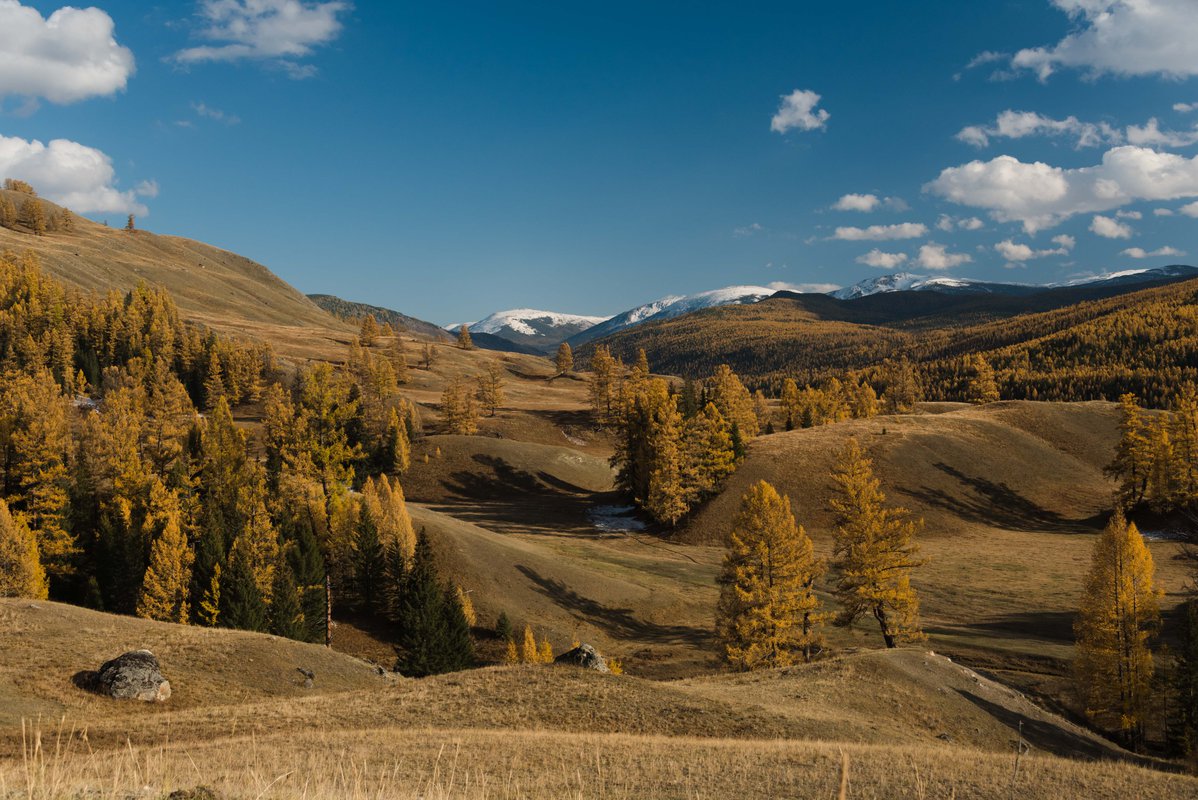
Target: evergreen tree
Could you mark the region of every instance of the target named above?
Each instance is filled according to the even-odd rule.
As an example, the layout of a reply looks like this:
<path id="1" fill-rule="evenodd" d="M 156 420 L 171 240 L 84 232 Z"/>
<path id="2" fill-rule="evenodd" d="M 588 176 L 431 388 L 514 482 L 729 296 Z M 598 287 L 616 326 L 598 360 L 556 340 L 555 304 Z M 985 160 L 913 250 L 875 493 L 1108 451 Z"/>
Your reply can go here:
<path id="1" fill-rule="evenodd" d="M 406 472 L 410 467 L 411 454 L 410 441 L 406 426 L 397 409 L 392 408 L 385 435 L 383 452 L 384 458 L 380 466 L 383 474 L 398 475 Z"/>
<path id="2" fill-rule="evenodd" d="M 21 521 L 13 518 L 6 503 L 0 498 L 0 597 L 22 597 L 34 599 L 45 599 L 48 595 L 46 576 L 39 557 L 36 539 L 27 526 Z"/>
<path id="3" fill-rule="evenodd" d="M 323 644 L 326 640 L 326 620 L 325 565 L 312 524 L 301 518 L 296 521 L 289 532 L 289 541 L 286 553 L 288 564 L 297 586 L 304 625 L 303 640 Z"/>
<path id="4" fill-rule="evenodd" d="M 1129 746 L 1137 747 L 1143 744 L 1146 721 L 1150 715 L 1153 659 L 1149 644 L 1159 625 L 1159 600 L 1162 594 L 1154 586 L 1154 567 L 1152 557 L 1135 525 L 1127 521 L 1119 508 L 1095 544 L 1075 629 L 1077 640 L 1076 677 L 1088 714 L 1098 722 L 1118 728 Z"/>
<path id="5" fill-rule="evenodd" d="M 418 537 L 411 567 L 407 572 L 398 610 L 398 670 L 407 676 L 424 676 L 461 668 L 472 660 L 472 649 L 464 649 L 460 630 L 464 628 L 467 643 L 470 633 L 452 590 L 439 584 L 432 548 L 423 530 Z"/>
<path id="6" fill-rule="evenodd" d="M 205 590 L 201 593 L 201 598 L 197 606 L 198 611 L 197 622 L 202 625 L 209 627 L 216 627 L 220 621 L 221 593 L 220 589 L 221 583 L 221 564 L 216 562 L 211 573 L 211 577 Z"/>
<path id="7" fill-rule="evenodd" d="M 914 538 L 919 525 L 911 521 L 905 509 L 887 507 L 878 479 L 873 474 L 872 464 L 863 452 L 857 440 L 852 438 L 842 453 L 833 477 L 837 489 L 830 505 L 836 516 L 835 547 L 837 578 L 836 592 L 844 607 L 837 622 L 846 626 L 865 616 L 872 616 L 878 623 L 887 648 L 895 647 L 898 640 L 922 640 L 918 619 L 919 600 L 910 584 L 911 569 L 924 563 L 916 559 L 917 548 Z"/>
<path id="8" fill-rule="evenodd" d="M 227 572 L 221 578 L 219 604 L 219 624 L 228 628 L 262 632 L 267 631 L 268 619 L 267 607 L 245 548 L 238 548 L 235 542 L 234 548 L 229 560 Z"/>
<path id="9" fill-rule="evenodd" d="M 459 329 L 458 334 L 458 347 L 464 350 L 472 350 L 474 347 L 468 325 L 462 324 Z"/>
<path id="10" fill-rule="evenodd" d="M 774 488 L 765 481 L 758 481 L 743 497 L 740 509 L 728 537 L 728 548 L 720 581 L 721 591 L 717 615 L 717 630 L 723 658 L 738 670 L 783 666 L 792 663 L 797 654 L 809 660 L 822 641 L 820 630 L 823 618 L 813 587 L 826 568 L 815 556 L 812 543 L 802 528 L 796 525 L 787 496 L 780 497 Z"/>
<path id="11" fill-rule="evenodd" d="M 474 665 L 475 657 L 473 640 L 471 634 L 471 626 L 462 602 L 465 597 L 455 586 L 448 584 L 444 587 L 442 605 L 444 651 L 441 657 L 439 672 L 456 671 L 466 669 Z"/>
<path id="12" fill-rule="evenodd" d="M 574 361 L 572 350 L 568 342 L 562 342 L 559 346 L 555 358 L 555 366 L 557 371 L 557 375 L 567 375 L 573 368 Z"/>
<path id="13" fill-rule="evenodd" d="M 275 566 L 269 610 L 269 632 L 278 636 L 301 641 L 310 641 L 308 627 L 293 573 L 289 561 L 283 560 Z"/>
<path id="14" fill-rule="evenodd" d="M 357 604 L 360 611 L 370 614 L 380 613 L 384 608 L 384 546 L 379 534 L 377 508 L 372 508 L 370 503 L 362 502 L 352 548 L 354 588 Z M 373 480 L 368 480 L 367 490 L 374 494 Z"/>
<path id="15" fill-rule="evenodd" d="M 510 619 L 505 611 L 501 611 L 497 619 L 495 630 L 498 637 L 509 642 L 514 642 L 514 631 Z"/>

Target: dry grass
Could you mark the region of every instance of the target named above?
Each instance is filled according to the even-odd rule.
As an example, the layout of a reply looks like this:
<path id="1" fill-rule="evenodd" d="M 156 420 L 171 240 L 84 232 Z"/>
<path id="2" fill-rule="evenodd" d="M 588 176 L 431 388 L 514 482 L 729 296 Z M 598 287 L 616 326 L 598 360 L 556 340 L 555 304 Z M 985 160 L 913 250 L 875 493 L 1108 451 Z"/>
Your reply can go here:
<path id="1" fill-rule="evenodd" d="M 202 742 L 171 741 L 99 751 L 65 727 L 60 731 L 30 732 L 21 757 L 0 764 L 0 797 L 39 800 L 79 797 L 103 799 L 162 798 L 172 791 L 208 787 L 222 798 L 425 798 L 688 798 L 846 797 L 851 798 L 1009 798 L 1013 797 L 1186 798 L 1198 791 L 1195 780 L 1112 763 L 1088 764 L 1041 756 L 1023 757 L 1016 775 L 1014 756 L 958 749 L 650 736 L 426 729 L 382 728 L 344 732 L 315 729 L 265 736 L 228 735 Z"/>

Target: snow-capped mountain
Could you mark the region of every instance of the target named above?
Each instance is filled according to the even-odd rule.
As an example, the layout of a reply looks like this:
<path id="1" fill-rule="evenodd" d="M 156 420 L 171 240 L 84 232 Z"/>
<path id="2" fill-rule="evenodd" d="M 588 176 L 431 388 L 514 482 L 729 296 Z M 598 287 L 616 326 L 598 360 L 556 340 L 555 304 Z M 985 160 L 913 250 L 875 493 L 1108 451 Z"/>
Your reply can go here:
<path id="1" fill-rule="evenodd" d="M 467 323 L 471 332 L 490 334 L 519 344 L 531 346 L 543 351 L 548 352 L 570 337 L 605 321 L 607 317 L 587 316 L 531 309 L 514 309 L 496 312 L 474 323 Z M 447 327 L 452 331 L 459 330 L 460 323 Z"/>
<path id="2" fill-rule="evenodd" d="M 569 339 L 570 346 L 577 346 L 632 326 L 646 322 L 672 318 L 703 309 L 725 305 L 754 303 L 775 294 L 778 290 L 760 286 L 743 286 L 733 286 L 687 295 L 670 295 L 621 313 L 576 334 Z"/>
<path id="3" fill-rule="evenodd" d="M 927 276 L 904 272 L 890 274 L 868 279 L 829 294 L 837 299 L 848 300 L 884 293 L 907 291 L 929 291 L 950 294 L 987 294 L 1026 295 L 1053 288 L 1076 287 L 1098 284 L 1135 284 L 1172 279 L 1198 276 L 1198 268 L 1184 265 L 1171 265 L 1166 267 L 1128 270 L 1074 279 L 1066 282 L 1046 284 L 1004 283 L 938 276 Z"/>

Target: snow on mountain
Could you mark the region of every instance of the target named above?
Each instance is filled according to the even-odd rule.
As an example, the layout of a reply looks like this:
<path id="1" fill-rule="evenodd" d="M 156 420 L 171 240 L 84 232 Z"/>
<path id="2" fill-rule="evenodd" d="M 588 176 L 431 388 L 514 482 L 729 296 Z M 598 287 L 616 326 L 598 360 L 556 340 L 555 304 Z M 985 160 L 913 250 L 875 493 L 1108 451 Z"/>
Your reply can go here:
<path id="1" fill-rule="evenodd" d="M 670 295 L 621 313 L 571 337 L 569 341 L 573 347 L 644 322 L 667 319 L 707 308 L 725 305 L 754 303 L 775 294 L 778 290 L 760 286 L 741 286 L 728 287 L 687 295 Z"/>
<path id="2" fill-rule="evenodd" d="M 533 309 L 512 309 L 494 313 L 474 323 L 467 323 L 471 332 L 490 334 L 521 345 L 528 345 L 547 352 L 572 336 L 605 321 L 606 317 L 578 315 Z M 451 331 L 457 331 L 462 325 L 456 324 L 446 328 Z"/>
<path id="3" fill-rule="evenodd" d="M 906 291 L 930 291 L 946 293 L 962 293 L 1024 295 L 1053 288 L 1085 286 L 1100 283 L 1142 283 L 1172 278 L 1198 276 L 1198 268 L 1181 265 L 1173 265 L 1159 268 L 1126 270 L 1074 279 L 1063 283 L 1043 284 L 1007 283 L 944 277 L 933 277 L 904 272 L 890 274 L 868 279 L 846 288 L 831 292 L 831 296 L 845 301 L 882 293 Z"/>

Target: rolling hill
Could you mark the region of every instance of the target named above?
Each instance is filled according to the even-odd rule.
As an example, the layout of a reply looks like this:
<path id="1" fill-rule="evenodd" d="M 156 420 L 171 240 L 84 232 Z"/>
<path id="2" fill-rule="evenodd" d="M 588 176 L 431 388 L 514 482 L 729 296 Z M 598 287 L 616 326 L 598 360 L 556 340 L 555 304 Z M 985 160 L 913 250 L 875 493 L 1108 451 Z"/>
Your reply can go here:
<path id="1" fill-rule="evenodd" d="M 169 291 L 186 318 L 218 330 L 267 340 L 281 353 L 299 355 L 326 352 L 346 341 L 350 326 L 325 311 L 265 267 L 243 256 L 203 243 L 181 237 L 111 228 L 76 215 L 72 231 L 52 231 L 41 237 L 24 230 L 0 227 L 0 248 L 16 252 L 31 251 L 37 255 L 43 269 L 68 284 L 90 292 L 127 291 L 142 281 Z M 18 208 L 26 196 L 0 189 Z M 57 213 L 60 207 L 43 200 L 48 213 Z"/>

